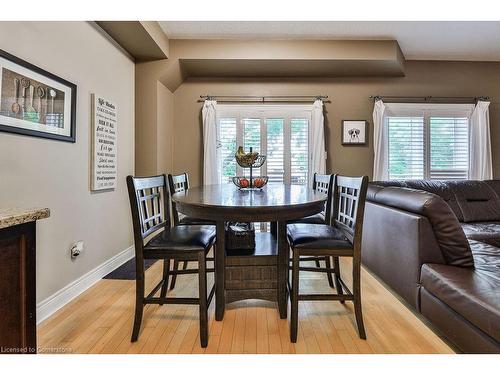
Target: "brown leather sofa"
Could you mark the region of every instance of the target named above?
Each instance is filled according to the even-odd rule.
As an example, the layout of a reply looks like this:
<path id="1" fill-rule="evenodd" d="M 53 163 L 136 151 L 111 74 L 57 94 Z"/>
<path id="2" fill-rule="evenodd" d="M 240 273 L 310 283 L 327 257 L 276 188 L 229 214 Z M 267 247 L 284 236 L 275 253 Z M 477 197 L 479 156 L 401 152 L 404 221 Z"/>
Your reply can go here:
<path id="1" fill-rule="evenodd" d="M 438 181 L 406 180 L 406 181 L 372 182 L 368 189 L 363 236 L 362 262 L 367 268 L 379 277 L 426 318 L 461 351 L 468 353 L 500 353 L 500 180 L 484 181 Z"/>

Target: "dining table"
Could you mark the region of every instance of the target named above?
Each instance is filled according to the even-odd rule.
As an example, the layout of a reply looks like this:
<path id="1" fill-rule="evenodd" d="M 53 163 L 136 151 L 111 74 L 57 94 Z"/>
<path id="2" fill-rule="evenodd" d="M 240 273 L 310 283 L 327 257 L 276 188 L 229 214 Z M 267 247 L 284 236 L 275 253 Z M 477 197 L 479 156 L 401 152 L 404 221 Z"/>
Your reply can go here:
<path id="1" fill-rule="evenodd" d="M 249 298 L 266 299 L 277 302 L 281 319 L 287 318 L 289 252 L 288 248 L 286 226 L 288 221 L 323 212 L 327 196 L 305 185 L 270 182 L 261 189 L 240 189 L 231 183 L 199 186 L 171 195 L 178 211 L 185 215 L 215 222 L 216 228 L 216 244 L 214 254 L 215 288 L 215 318 L 218 322 L 223 319 L 226 303 Z M 269 232 L 256 233 L 256 247 L 252 252 L 226 250 L 226 225 L 231 222 L 271 222 L 271 228 Z"/>

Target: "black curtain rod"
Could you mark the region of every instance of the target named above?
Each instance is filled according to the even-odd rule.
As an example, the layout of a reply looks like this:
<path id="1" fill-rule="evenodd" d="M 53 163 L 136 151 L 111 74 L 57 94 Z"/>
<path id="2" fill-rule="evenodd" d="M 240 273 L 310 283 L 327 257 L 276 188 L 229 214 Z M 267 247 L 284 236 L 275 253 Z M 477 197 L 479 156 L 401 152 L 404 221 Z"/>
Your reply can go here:
<path id="1" fill-rule="evenodd" d="M 308 102 L 316 100 L 322 100 L 323 102 L 330 103 L 330 101 L 326 95 L 303 95 L 265 96 L 236 96 L 200 95 L 200 101 L 209 100 L 216 100 L 219 102 L 234 102 L 257 103 L 286 102 Z"/>
<path id="2" fill-rule="evenodd" d="M 375 101 L 377 100 L 381 100 L 385 102 L 402 103 L 471 103 L 475 103 L 480 100 L 483 101 L 490 101 L 490 97 L 485 96 L 473 97 L 449 97 L 427 96 L 381 96 L 377 95 L 375 96 L 370 96 L 369 98 Z"/>

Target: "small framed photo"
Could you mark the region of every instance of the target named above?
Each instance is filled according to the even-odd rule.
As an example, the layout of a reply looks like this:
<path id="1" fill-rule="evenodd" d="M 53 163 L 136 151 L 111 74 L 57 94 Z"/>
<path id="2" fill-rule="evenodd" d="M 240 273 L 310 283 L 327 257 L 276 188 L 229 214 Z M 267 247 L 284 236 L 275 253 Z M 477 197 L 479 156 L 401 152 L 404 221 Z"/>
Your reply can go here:
<path id="1" fill-rule="evenodd" d="M 367 145 L 367 130 L 368 122 L 364 120 L 342 120 L 342 145 Z"/>
<path id="2" fill-rule="evenodd" d="M 0 49 L 0 131 L 70 142 L 76 142 L 76 85 L 6 52 Z"/>

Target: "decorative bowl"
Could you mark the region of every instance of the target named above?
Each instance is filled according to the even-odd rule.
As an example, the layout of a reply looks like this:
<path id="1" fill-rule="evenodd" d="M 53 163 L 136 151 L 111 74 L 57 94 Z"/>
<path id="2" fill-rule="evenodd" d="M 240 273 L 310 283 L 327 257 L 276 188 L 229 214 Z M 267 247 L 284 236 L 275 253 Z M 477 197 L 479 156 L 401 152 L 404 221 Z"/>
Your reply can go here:
<path id="1" fill-rule="evenodd" d="M 256 190 L 260 190 L 266 185 L 268 181 L 268 177 L 266 176 L 261 176 L 253 177 L 251 181 L 250 182 L 250 178 L 241 176 L 237 176 L 232 178 L 232 182 L 240 189 L 244 189 L 249 190 L 251 189 Z"/>

